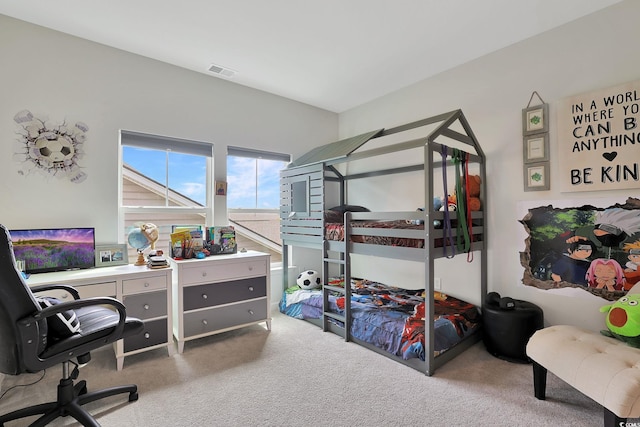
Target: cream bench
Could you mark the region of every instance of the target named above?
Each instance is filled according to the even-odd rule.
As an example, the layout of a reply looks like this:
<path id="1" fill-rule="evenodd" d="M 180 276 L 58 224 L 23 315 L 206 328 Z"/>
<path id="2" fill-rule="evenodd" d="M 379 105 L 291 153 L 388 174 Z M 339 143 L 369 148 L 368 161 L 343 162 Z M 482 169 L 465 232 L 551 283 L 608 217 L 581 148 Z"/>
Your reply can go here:
<path id="1" fill-rule="evenodd" d="M 567 325 L 557 325 L 538 330 L 529 340 L 526 347 L 527 355 L 533 360 L 534 389 L 535 398 L 545 400 L 546 379 L 547 371 L 552 373 L 604 407 L 604 427 L 625 426 L 627 418 L 640 418 L 640 349 L 632 347 L 619 340 L 603 336 L 598 333 Z"/>

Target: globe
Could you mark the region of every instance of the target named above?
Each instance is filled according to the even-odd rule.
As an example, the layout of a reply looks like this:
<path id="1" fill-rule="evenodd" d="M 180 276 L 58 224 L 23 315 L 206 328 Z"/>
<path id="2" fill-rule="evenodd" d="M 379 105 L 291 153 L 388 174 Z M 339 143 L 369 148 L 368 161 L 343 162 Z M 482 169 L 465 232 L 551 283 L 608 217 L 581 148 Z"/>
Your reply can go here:
<path id="1" fill-rule="evenodd" d="M 153 253 L 155 250 L 155 244 L 159 236 L 158 230 L 156 225 L 151 223 L 145 223 L 130 231 L 127 238 L 128 244 L 138 251 L 138 258 L 135 264 L 139 266 L 146 264 L 143 253 L 144 249 L 151 247 Z"/>
<path id="2" fill-rule="evenodd" d="M 128 244 L 139 251 L 143 251 L 145 249 L 150 246 L 151 242 L 147 238 L 140 228 L 133 229 L 128 235 Z"/>

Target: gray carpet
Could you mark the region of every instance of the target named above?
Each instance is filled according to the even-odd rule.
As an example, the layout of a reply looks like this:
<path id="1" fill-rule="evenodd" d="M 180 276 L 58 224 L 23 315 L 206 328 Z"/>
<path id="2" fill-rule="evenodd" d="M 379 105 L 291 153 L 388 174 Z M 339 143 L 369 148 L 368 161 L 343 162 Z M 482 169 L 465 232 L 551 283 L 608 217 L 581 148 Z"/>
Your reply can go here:
<path id="1" fill-rule="evenodd" d="M 187 342 L 184 353 L 168 357 L 166 349 L 147 352 L 125 358 L 125 368 L 118 373 L 113 352 L 110 347 L 94 352 L 92 362 L 81 370 L 80 379 L 87 379 L 89 390 L 127 383 L 137 383 L 140 396 L 138 402 L 128 403 L 123 395 L 87 405 L 103 426 L 368 426 L 395 425 L 426 426 L 602 426 L 602 408 L 549 373 L 546 401 L 538 401 L 533 395 L 531 365 L 505 362 L 488 354 L 480 342 L 441 368 L 431 377 L 328 333 L 306 322 L 290 318 L 276 312 L 273 316 L 272 332 L 260 325 Z M 54 399 L 61 369 L 48 369 L 44 379 L 38 384 L 11 390 L 0 401 L 0 413 Z M 38 378 L 36 373 L 16 377 L 0 376 L 1 393 L 16 384 L 27 384 Z M 52 425 L 74 425 L 73 420 L 66 418 Z M 23 422 L 8 423 L 6 427 L 27 425 Z"/>

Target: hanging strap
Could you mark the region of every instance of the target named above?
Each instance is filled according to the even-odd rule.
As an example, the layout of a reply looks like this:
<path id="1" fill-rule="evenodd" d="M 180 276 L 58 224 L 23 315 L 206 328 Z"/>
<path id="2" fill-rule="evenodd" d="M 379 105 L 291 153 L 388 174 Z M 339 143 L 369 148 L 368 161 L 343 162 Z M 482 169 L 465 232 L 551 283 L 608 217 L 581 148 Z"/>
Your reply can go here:
<path id="1" fill-rule="evenodd" d="M 467 262 L 473 262 L 473 251 L 471 250 L 471 246 L 473 242 L 472 221 L 472 211 L 470 207 L 470 183 L 468 167 L 469 163 L 469 153 L 465 153 L 464 169 L 465 185 L 466 202 L 467 210 L 467 222 L 470 245 L 469 251 L 467 253 Z"/>
<path id="2" fill-rule="evenodd" d="M 470 250 L 470 244 L 468 230 L 466 223 L 467 222 L 466 211 L 466 196 L 462 184 L 464 170 L 463 169 L 463 164 L 466 158 L 463 151 L 454 148 L 453 158 L 455 169 L 456 193 L 457 211 L 457 249 L 461 252 L 466 252 Z"/>
<path id="3" fill-rule="evenodd" d="M 453 258 L 455 255 L 455 247 L 453 237 L 452 235 L 451 222 L 448 205 L 447 175 L 447 153 L 448 149 L 445 145 L 441 145 L 442 176 L 444 193 L 444 208 L 443 231 L 443 251 L 446 258 Z M 447 255 L 447 247 L 451 247 L 451 255 Z"/>

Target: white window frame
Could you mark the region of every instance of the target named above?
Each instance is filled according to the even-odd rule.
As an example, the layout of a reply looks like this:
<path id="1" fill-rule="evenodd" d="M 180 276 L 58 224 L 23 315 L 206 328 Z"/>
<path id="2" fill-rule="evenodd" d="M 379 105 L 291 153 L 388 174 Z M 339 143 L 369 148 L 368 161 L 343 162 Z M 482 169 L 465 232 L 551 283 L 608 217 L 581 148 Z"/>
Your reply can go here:
<path id="1" fill-rule="evenodd" d="M 125 222 L 124 217 L 126 213 L 177 213 L 202 214 L 205 219 L 205 226 L 212 226 L 214 217 L 213 190 L 213 166 L 214 144 L 205 142 L 148 134 L 121 129 L 119 139 L 118 163 L 119 167 L 118 198 L 118 220 L 119 236 L 125 236 Z M 123 166 L 123 146 L 132 146 L 157 150 L 168 150 L 182 153 L 206 156 L 206 205 L 201 207 L 195 206 L 123 206 L 123 178 L 125 173 Z M 165 201 L 168 201 L 168 185 L 165 189 Z"/>

